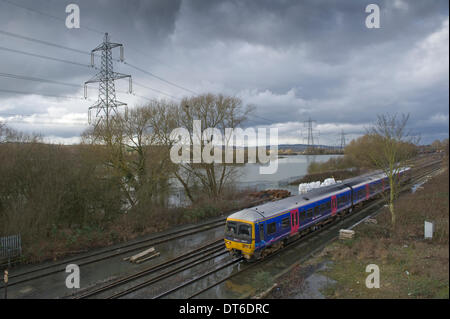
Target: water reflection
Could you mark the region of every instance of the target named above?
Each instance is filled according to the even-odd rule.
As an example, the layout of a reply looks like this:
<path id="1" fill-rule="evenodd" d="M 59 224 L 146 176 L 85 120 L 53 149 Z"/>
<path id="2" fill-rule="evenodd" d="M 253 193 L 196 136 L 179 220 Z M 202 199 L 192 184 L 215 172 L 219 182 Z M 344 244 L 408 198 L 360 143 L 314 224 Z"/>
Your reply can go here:
<path id="1" fill-rule="evenodd" d="M 279 158 L 278 163 L 278 169 L 276 173 L 272 174 L 260 174 L 259 170 L 261 165 L 257 163 L 254 164 L 250 163 L 237 167 L 236 186 L 239 189 L 249 189 L 262 190 L 278 188 L 279 189 L 285 189 L 289 191 L 293 194 L 297 194 L 299 188 L 295 185 L 289 185 L 289 183 L 306 175 L 308 166 L 313 162 L 324 162 L 331 158 L 342 156 L 343 155 L 291 155 Z M 174 189 L 169 199 L 169 206 L 175 206 L 185 205 L 189 202 L 181 186 L 174 179 L 173 183 Z"/>

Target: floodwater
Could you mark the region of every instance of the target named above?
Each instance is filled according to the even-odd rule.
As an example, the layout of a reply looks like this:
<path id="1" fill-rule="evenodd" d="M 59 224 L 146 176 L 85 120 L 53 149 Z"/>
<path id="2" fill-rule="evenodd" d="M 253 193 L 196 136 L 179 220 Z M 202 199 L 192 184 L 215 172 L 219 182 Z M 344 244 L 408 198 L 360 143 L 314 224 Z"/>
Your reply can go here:
<path id="1" fill-rule="evenodd" d="M 87 288 L 132 274 L 173 258 L 186 252 L 204 245 L 209 242 L 223 238 L 223 227 L 216 227 L 199 233 L 189 235 L 163 243 L 153 244 L 158 240 L 150 241 L 142 247 L 131 252 L 127 252 L 127 248 L 123 249 L 123 254 L 102 260 L 89 264 L 85 264 L 87 261 L 94 260 L 100 256 L 89 257 L 83 260 L 75 261 L 80 267 L 80 289 L 68 289 L 65 284 L 68 274 L 62 269 L 56 271 L 50 275 L 27 282 L 17 284 L 8 288 L 8 298 L 14 299 L 45 298 L 61 298 L 68 297 Z M 139 264 L 134 264 L 123 260 L 124 257 L 128 257 L 151 247 L 154 247 L 161 256 Z M 43 265 L 25 265 L 10 272 L 10 274 L 16 274 L 37 268 Z M 96 297 L 104 297 L 113 292 L 120 291 L 124 288 L 137 283 L 134 281 L 129 284 L 110 291 L 105 295 L 100 295 Z M 122 251 L 121 244 L 118 244 L 116 250 L 106 252 L 103 256 L 109 255 L 113 253 L 118 253 Z M 66 262 L 61 265 L 54 268 L 42 271 L 46 273 L 61 268 L 65 268 Z M 160 233 L 163 234 L 176 231 L 176 229 L 183 230 L 183 226 Z M 67 264 L 75 262 L 69 260 L 73 257 L 67 257 Z M 26 275 L 25 278 L 30 278 L 37 274 Z M 49 261 L 46 265 L 53 265 Z M 153 234 L 148 237 L 155 236 L 158 234 Z M 98 249 L 99 252 L 104 249 Z M 83 257 L 82 253 L 79 257 Z M 136 239 L 141 240 L 145 238 Z"/>
<path id="2" fill-rule="evenodd" d="M 285 156 L 278 159 L 278 170 L 273 174 L 260 174 L 260 170 L 261 164 L 251 164 L 247 163 L 243 167 L 239 167 L 239 171 L 240 175 L 238 177 L 237 184 L 241 187 L 255 187 L 259 190 L 286 186 L 290 182 L 302 177 L 307 174 L 307 169 L 310 163 L 315 162 L 324 162 L 334 157 L 338 157 L 343 155 L 293 155 L 289 156 Z M 298 188 L 294 186 L 296 190 Z"/>
<path id="3" fill-rule="evenodd" d="M 260 174 L 260 168 L 262 164 L 254 163 L 248 163 L 238 167 L 237 178 L 235 185 L 240 189 L 253 189 L 257 191 L 271 189 L 285 189 L 289 191 L 295 196 L 298 192 L 298 186 L 294 185 L 289 185 L 289 183 L 306 175 L 309 164 L 313 162 L 324 162 L 331 158 L 343 156 L 341 155 L 291 155 L 287 156 L 283 156 L 278 159 L 278 170 L 273 174 Z M 182 188 L 177 185 L 169 199 L 170 206 L 178 206 L 187 201 Z"/>

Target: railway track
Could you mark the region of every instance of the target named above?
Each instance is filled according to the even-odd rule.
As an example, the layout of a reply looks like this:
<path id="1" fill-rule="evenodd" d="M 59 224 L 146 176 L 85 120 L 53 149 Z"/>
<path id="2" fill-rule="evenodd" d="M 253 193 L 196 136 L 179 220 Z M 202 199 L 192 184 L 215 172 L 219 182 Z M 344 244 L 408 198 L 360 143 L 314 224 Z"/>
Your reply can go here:
<path id="1" fill-rule="evenodd" d="M 8 286 L 10 287 L 22 283 L 54 274 L 65 270 L 65 266 L 70 263 L 74 263 L 80 266 L 92 264 L 101 261 L 145 248 L 152 245 L 160 244 L 192 235 L 205 231 L 224 226 L 227 217 L 220 217 L 204 223 L 181 227 L 183 229 L 176 229 L 162 234 L 158 234 L 139 240 L 109 247 L 94 252 L 71 258 L 65 258 L 58 262 L 47 265 L 36 267 L 36 268 L 16 273 L 10 270 L 9 281 Z M 248 207 L 258 204 L 262 201 L 258 200 L 248 204 Z M 7 265 L 1 264 L 0 268 L 7 268 Z M 1 284 L 0 289 L 4 287 L 4 284 Z M 25 279 L 16 279 L 21 277 Z M 92 258 L 92 260 L 86 260 Z M 50 271 L 44 272 L 46 270 Z"/>
<path id="2" fill-rule="evenodd" d="M 77 299 L 94 297 L 119 298 L 141 289 L 149 286 L 206 262 L 216 259 L 227 253 L 223 244 L 223 238 L 204 245 L 174 258 L 151 267 L 146 268 L 134 274 L 126 276 L 102 286 L 82 292 L 74 297 Z M 77 262 L 79 266 L 90 264 L 103 260 L 148 247 L 150 245 L 155 245 L 223 226 L 225 222 L 225 217 L 210 222 L 186 227 L 181 230 L 160 235 L 112 248 L 107 249 L 76 258 L 67 259 L 55 264 L 45 266 L 20 273 L 12 274 L 10 278 L 19 280 L 12 280 L 7 286 L 12 286 L 35 279 L 51 275 L 65 270 L 65 265 L 71 262 Z M 243 258 L 233 259 L 222 258 L 222 263 L 217 264 L 216 268 L 179 285 L 156 296 L 153 298 L 162 298 L 191 284 L 230 266 L 241 262 Z M 238 272 L 189 297 L 192 298 L 240 273 Z M 443 161 L 435 161 L 413 169 L 416 170 L 432 167 Z M 298 240 L 306 241 L 318 232 L 312 232 L 289 244 L 298 243 Z M 141 281 L 134 285 L 107 295 L 111 291 L 137 281 Z M 250 265 L 252 267 L 263 261 L 273 257 L 269 256 L 262 260 Z M 351 215 L 358 215 L 363 210 L 369 209 L 374 203 L 369 207 L 364 208 L 360 211 Z M 328 229 L 330 225 L 326 225 L 322 230 Z M 241 270 L 246 272 L 248 266 Z M 422 177 L 431 173 L 425 172 Z M 50 270 L 43 273 L 38 273 L 45 270 Z M 153 274 L 152 278 L 145 278 Z"/>
<path id="3" fill-rule="evenodd" d="M 11 272 L 9 279 L 8 287 L 14 286 L 18 284 L 52 275 L 59 272 L 64 272 L 67 264 L 71 263 L 75 263 L 80 267 L 98 262 L 146 248 L 151 246 L 168 242 L 188 236 L 193 235 L 219 227 L 223 227 L 225 223 L 225 218 L 221 217 L 220 219 L 215 220 L 199 225 L 188 226 L 182 230 L 178 230 L 129 243 L 115 247 L 112 247 L 98 251 L 82 256 L 62 260 L 59 262 L 22 272 L 16 273 Z M 3 284 L 0 288 L 4 288 Z"/>
<path id="4" fill-rule="evenodd" d="M 97 288 L 92 289 L 75 296 L 74 299 L 82 299 L 92 297 L 104 293 L 128 283 L 147 276 L 167 269 L 178 264 L 182 264 L 182 265 L 159 274 L 151 279 L 146 281 L 147 284 L 155 283 L 166 278 L 170 275 L 173 275 L 185 270 L 190 267 L 195 263 L 200 263 L 209 260 L 213 257 L 226 253 L 223 244 L 223 239 L 219 239 L 196 248 L 190 251 L 171 259 L 150 267 L 144 269 L 134 274 L 123 277 Z M 115 298 L 121 295 L 121 291 L 108 296 L 109 300 Z M 130 287 L 127 291 L 128 292 L 136 291 L 131 288 Z M 182 263 L 188 261 L 188 265 Z"/>
<path id="5" fill-rule="evenodd" d="M 377 199 L 369 202 L 367 206 L 355 212 L 348 215 L 345 219 L 325 225 L 318 231 L 313 231 L 287 244 L 285 248 L 293 246 L 307 246 L 318 234 L 335 231 L 345 223 L 347 228 L 352 228 L 368 217 L 377 215 L 386 201 L 383 199 Z M 249 264 L 245 263 L 245 267 L 208 286 L 193 294 L 187 296 L 188 299 L 196 297 L 218 285 L 234 277 L 271 260 L 284 251 L 284 248 L 273 253 L 265 258 Z M 216 268 L 166 291 L 157 295 L 153 298 L 161 298 L 169 296 L 177 291 L 206 278 L 216 273 L 225 268 L 240 262 L 244 259 L 240 258 Z M 419 167 L 421 169 L 430 168 L 430 169 L 411 178 L 410 182 L 402 188 L 401 192 L 408 190 L 415 184 L 424 178 L 441 169 L 434 167 L 443 161 L 436 161 Z M 306 256 L 302 257 L 305 259 L 317 251 L 322 249 L 332 241 L 336 239 L 336 234 L 328 240 Z"/>

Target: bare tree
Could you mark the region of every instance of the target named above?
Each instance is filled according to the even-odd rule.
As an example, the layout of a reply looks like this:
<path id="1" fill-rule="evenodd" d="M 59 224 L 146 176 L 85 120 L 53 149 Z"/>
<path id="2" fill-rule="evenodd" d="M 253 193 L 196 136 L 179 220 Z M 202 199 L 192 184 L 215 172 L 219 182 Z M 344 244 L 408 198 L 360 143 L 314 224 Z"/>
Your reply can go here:
<path id="1" fill-rule="evenodd" d="M 221 95 L 207 94 L 199 96 L 185 99 L 181 102 L 181 106 L 178 114 L 180 117 L 179 123 L 189 131 L 190 146 L 192 146 L 190 155 L 194 156 L 193 148 L 196 142 L 195 140 L 199 141 L 201 154 L 205 154 L 205 148 L 212 145 L 211 151 L 214 153 L 227 145 L 229 136 L 227 136 L 226 128 L 233 129 L 239 127 L 246 119 L 246 117 L 252 108 L 249 106 L 244 106 L 240 98 Z M 226 185 L 231 182 L 236 172 L 236 165 L 213 161 L 208 163 L 203 160 L 199 163 L 192 161 L 185 163 L 180 163 L 179 168 L 174 174 L 183 186 L 187 195 L 192 201 L 196 200 L 193 194 L 193 189 L 200 186 L 202 192 L 213 198 L 218 198 L 223 191 Z M 222 138 L 221 142 L 214 140 L 214 135 L 203 134 L 196 131 L 193 124 L 195 120 L 200 121 L 202 130 L 208 129 L 217 130 Z"/>
<path id="2" fill-rule="evenodd" d="M 416 150 L 415 144 L 418 142 L 418 138 L 414 137 L 406 130 L 406 126 L 409 119 L 409 115 L 402 114 L 398 119 L 397 115 L 384 114 L 377 116 L 377 121 L 368 131 L 368 138 L 371 140 L 370 147 L 365 150 L 367 155 L 375 166 L 383 171 L 388 178 L 390 187 L 388 200 L 391 217 L 392 227 L 395 228 L 396 217 L 394 203 L 399 191 L 399 172 L 407 165 L 407 161 L 415 154 Z"/>
<path id="3" fill-rule="evenodd" d="M 165 101 L 154 101 L 146 105 L 134 108 L 127 114 L 117 114 L 107 123 L 103 123 L 91 128 L 83 134 L 83 142 L 97 145 L 103 149 L 104 164 L 108 169 L 108 174 L 120 179 L 122 189 L 129 207 L 135 207 L 138 203 L 159 197 L 159 195 L 168 193 L 168 183 L 173 166 L 169 159 L 169 152 L 159 133 L 162 125 L 159 121 L 171 125 L 163 119 L 174 117 L 170 115 L 179 106 Z"/>

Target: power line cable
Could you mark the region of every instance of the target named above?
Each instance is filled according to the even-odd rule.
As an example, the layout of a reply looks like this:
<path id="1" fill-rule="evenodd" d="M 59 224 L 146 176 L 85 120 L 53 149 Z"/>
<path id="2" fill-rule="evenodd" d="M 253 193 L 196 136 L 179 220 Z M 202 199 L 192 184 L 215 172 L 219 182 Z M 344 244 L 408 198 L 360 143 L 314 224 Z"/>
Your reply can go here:
<path id="1" fill-rule="evenodd" d="M 33 9 L 18 4 L 8 0 L 2 0 L 0 1 L 6 2 L 17 7 L 25 9 L 45 16 L 56 19 L 59 21 L 64 21 L 65 23 L 65 19 L 58 17 L 54 16 L 50 14 Z M 86 24 L 81 25 L 80 27 L 90 31 L 92 31 L 98 34 L 104 34 L 104 32 L 102 31 L 97 30 L 97 29 L 86 26 Z M 147 58 L 149 57 L 148 53 L 145 53 L 135 48 L 129 46 L 132 50 L 138 53 Z M 173 67 L 154 57 L 150 56 L 153 59 L 159 63 L 161 63 L 167 66 L 172 68 Z"/>
<path id="2" fill-rule="evenodd" d="M 196 92 L 179 85 L 165 79 L 152 73 L 141 68 L 124 61 L 123 64 L 128 65 L 128 66 L 144 73 L 155 78 L 168 84 L 196 95 L 199 95 Z"/>
<path id="3" fill-rule="evenodd" d="M 26 36 L 21 35 L 19 34 L 6 31 L 0 30 L 0 34 L 2 34 L 13 37 L 33 42 L 46 45 L 48 46 L 52 46 L 57 48 L 64 49 L 83 54 L 91 55 L 91 52 L 79 50 L 74 48 L 69 47 L 46 41 Z"/>
<path id="4" fill-rule="evenodd" d="M 24 95 L 37 95 L 49 97 L 59 98 L 72 99 L 76 99 L 85 100 L 83 97 L 68 96 L 60 95 L 55 95 L 39 93 L 27 91 L 21 91 L 5 89 L 0 89 L 0 92 L 10 93 Z M 94 101 L 92 99 L 88 99 L 86 100 L 92 101 Z"/>
<path id="5" fill-rule="evenodd" d="M 68 50 L 79 53 L 84 54 L 91 55 L 91 52 L 79 50 L 47 41 L 34 38 L 6 31 L 0 30 L 0 34 L 2 34 L 13 37 L 25 40 L 58 48 Z M 123 63 L 131 67 L 168 84 L 191 93 L 197 95 L 198 93 L 175 83 L 167 80 L 157 75 L 124 61 Z M 118 59 L 113 59 L 117 62 L 123 62 Z M 7 1 L 5 0 L 0 0 L 1 1 Z"/>
<path id="6" fill-rule="evenodd" d="M 29 37 L 0 30 L 0 33 L 19 38 L 39 43 L 51 46 L 65 49 L 84 54 L 91 54 L 90 52 L 84 51 L 79 50 L 46 41 L 41 40 L 34 38 Z M 13 52 L 46 59 L 61 62 L 68 63 L 85 67 L 90 67 L 90 65 L 80 63 L 66 60 L 47 56 L 32 53 L 3 47 L 0 47 L 1 50 Z M 179 100 L 179 98 L 157 89 L 141 84 L 135 83 L 138 85 L 148 89 L 167 96 Z M 143 72 L 148 73 L 148 72 L 144 70 L 134 66 L 129 65 Z M 159 77 L 158 78 L 168 83 L 171 83 Z M 152 74 L 152 76 L 158 77 L 157 76 Z M 120 61 L 119 59 L 115 61 Z M 93 68 L 97 69 L 96 67 Z"/>
<path id="7" fill-rule="evenodd" d="M 272 120 L 270 120 L 266 118 L 253 114 L 252 114 L 249 116 L 254 117 L 261 119 L 265 121 L 267 121 L 267 122 L 272 124 L 274 121 Z"/>
<path id="8" fill-rule="evenodd" d="M 16 79 L 33 81 L 64 85 L 74 87 L 83 87 L 80 85 L 78 85 L 62 82 L 50 80 L 39 78 L 25 76 L 13 74 L 5 73 L 0 73 L 0 76 L 3 77 Z M 47 94 L 32 92 L 21 91 L 5 89 L 0 89 L 0 92 L 19 94 L 28 95 L 38 95 L 57 98 L 78 99 L 84 100 L 83 96 L 79 98 L 71 96 L 55 95 Z M 134 96 L 152 101 L 152 99 L 144 96 L 133 93 Z M 117 92 L 120 93 L 129 94 L 129 92 L 122 91 L 118 90 Z M 87 101 L 95 101 L 88 98 Z"/>
<path id="9" fill-rule="evenodd" d="M 67 20 L 66 19 L 56 16 L 50 14 L 34 9 L 24 6 L 8 0 L 0 0 L 11 5 L 27 10 L 32 12 L 37 13 L 50 18 L 56 19 L 56 20 L 65 22 Z M 88 30 L 94 32 L 98 34 L 104 34 L 104 32 L 96 29 L 94 28 L 88 27 L 84 25 L 82 26 L 80 26 L 80 28 Z"/>
<path id="10" fill-rule="evenodd" d="M 89 124 L 86 122 L 82 122 L 68 123 L 54 122 L 34 121 L 28 121 L 16 119 L 11 119 L 13 120 L 6 120 L 5 124 L 6 123 L 24 123 L 30 125 L 30 124 L 43 125 L 62 125 L 66 126 L 70 125 L 77 126 L 86 126 Z"/>
<path id="11" fill-rule="evenodd" d="M 19 50 L 2 47 L 0 45 L 0 50 L 11 52 L 13 53 L 17 53 L 30 56 L 35 57 L 41 58 L 54 61 L 66 63 L 74 65 L 76 65 L 91 68 L 91 65 L 88 64 L 84 64 L 76 62 L 58 58 L 42 55 L 23 51 Z"/>
<path id="12" fill-rule="evenodd" d="M 152 88 L 138 82 L 134 81 L 133 83 L 138 86 L 148 89 L 153 91 L 167 96 L 177 100 L 181 100 L 181 99 L 165 92 L 161 91 L 157 89 Z"/>
<path id="13" fill-rule="evenodd" d="M 17 79 L 30 81 L 41 82 L 47 83 L 56 84 L 73 87 L 82 87 L 81 85 L 77 85 L 75 84 L 57 81 L 46 79 L 33 77 L 20 75 L 5 73 L 0 72 L 0 76 L 3 77 Z"/>
<path id="14" fill-rule="evenodd" d="M 91 52 L 81 50 L 61 45 L 44 40 L 40 40 L 35 38 L 14 33 L 6 31 L 0 30 L 0 34 L 2 34 L 13 37 L 41 44 L 71 51 L 87 55 L 91 55 Z M 124 61 L 123 60 L 123 64 L 128 65 L 128 66 L 146 74 L 168 84 L 196 95 L 198 95 L 198 93 L 175 83 L 167 80 L 159 76 L 139 67 Z M 118 59 L 113 59 L 118 62 L 122 61 Z M 1 2 L 6 0 L 0 0 Z M 155 88 L 151 90 L 156 90 Z M 159 92 L 160 93 L 163 91 Z"/>

